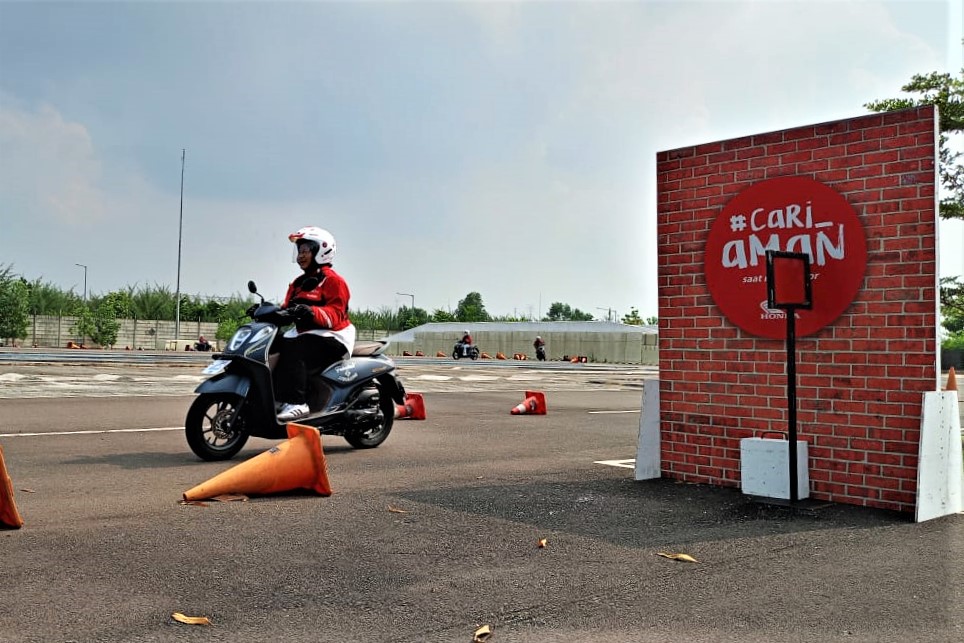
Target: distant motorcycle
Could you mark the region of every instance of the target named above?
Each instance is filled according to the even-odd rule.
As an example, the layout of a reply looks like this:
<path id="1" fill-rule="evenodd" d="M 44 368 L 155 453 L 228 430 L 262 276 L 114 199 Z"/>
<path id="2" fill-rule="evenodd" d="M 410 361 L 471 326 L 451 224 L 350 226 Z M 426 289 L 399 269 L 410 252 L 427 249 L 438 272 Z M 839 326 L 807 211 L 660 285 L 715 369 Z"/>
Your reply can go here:
<path id="1" fill-rule="evenodd" d="M 458 360 L 463 357 L 475 360 L 479 359 L 480 355 L 480 351 L 476 345 L 466 345 L 461 342 L 455 344 L 452 355 L 453 359 Z"/>
<path id="2" fill-rule="evenodd" d="M 546 361 L 546 354 L 544 345 L 540 345 L 536 347 L 536 356 L 539 361 Z"/>
<path id="3" fill-rule="evenodd" d="M 254 320 L 239 327 L 222 352 L 212 355 L 214 361 L 202 372 L 210 377 L 196 388 L 197 397 L 188 411 L 185 424 L 186 439 L 192 451 L 200 458 L 209 461 L 226 460 L 238 453 L 250 436 L 272 439 L 287 439 L 286 423 L 277 419 L 277 407 L 272 385 L 272 370 L 278 355 L 271 350 L 280 329 L 295 322 L 287 310 L 262 299 L 251 315 Z M 405 392 L 401 381 L 396 377 L 395 364 L 384 352 L 389 342 L 383 340 L 376 342 L 356 342 L 350 358 L 336 362 L 319 373 L 309 372 L 309 415 L 298 419 L 297 423 L 316 427 L 321 434 L 342 436 L 355 448 L 375 448 L 388 437 L 393 425 L 396 404 L 404 404 Z M 248 291 L 258 295 L 255 283 L 248 281 Z M 303 290 L 310 290 L 318 284 L 306 280 Z"/>

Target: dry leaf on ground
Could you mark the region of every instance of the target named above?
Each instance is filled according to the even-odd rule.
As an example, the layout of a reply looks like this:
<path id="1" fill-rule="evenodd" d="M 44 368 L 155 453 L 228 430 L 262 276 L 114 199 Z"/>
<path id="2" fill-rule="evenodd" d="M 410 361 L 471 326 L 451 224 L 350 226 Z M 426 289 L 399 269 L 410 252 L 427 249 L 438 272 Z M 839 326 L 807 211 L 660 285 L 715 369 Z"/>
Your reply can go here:
<path id="1" fill-rule="evenodd" d="M 176 612 L 171 615 L 173 619 L 179 622 L 191 625 L 203 625 L 208 626 L 212 624 L 209 618 L 204 616 L 197 617 L 187 616 L 180 612 Z"/>
<path id="2" fill-rule="evenodd" d="M 408 511 L 401 509 L 391 505 L 389 505 L 388 508 L 389 512 L 396 513 L 405 514 L 409 513 Z"/>
<path id="3" fill-rule="evenodd" d="M 700 562 L 688 554 L 682 553 L 671 553 L 659 552 L 655 555 L 674 560 L 697 563 Z"/>
<path id="4" fill-rule="evenodd" d="M 492 636 L 492 631 L 489 625 L 483 625 L 476 630 L 474 634 L 473 643 L 481 643 L 488 640 Z"/>

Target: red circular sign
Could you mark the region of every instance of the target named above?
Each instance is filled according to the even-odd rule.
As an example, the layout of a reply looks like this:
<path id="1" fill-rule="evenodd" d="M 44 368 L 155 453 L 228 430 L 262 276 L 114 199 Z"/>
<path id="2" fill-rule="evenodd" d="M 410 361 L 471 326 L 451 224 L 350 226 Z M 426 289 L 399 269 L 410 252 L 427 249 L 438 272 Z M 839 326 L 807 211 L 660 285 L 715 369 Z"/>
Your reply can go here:
<path id="1" fill-rule="evenodd" d="M 766 251 L 771 250 L 809 255 L 812 283 L 812 309 L 796 311 L 796 335 L 803 336 L 811 334 L 831 323 L 850 305 L 861 285 L 866 267 L 866 242 L 863 229 L 854 210 L 842 196 L 826 185 L 805 177 L 782 177 L 755 184 L 743 190 L 729 201 L 710 229 L 705 251 L 705 274 L 708 288 L 716 304 L 728 319 L 750 334 L 770 338 L 784 338 L 786 334 L 786 311 L 767 308 Z"/>

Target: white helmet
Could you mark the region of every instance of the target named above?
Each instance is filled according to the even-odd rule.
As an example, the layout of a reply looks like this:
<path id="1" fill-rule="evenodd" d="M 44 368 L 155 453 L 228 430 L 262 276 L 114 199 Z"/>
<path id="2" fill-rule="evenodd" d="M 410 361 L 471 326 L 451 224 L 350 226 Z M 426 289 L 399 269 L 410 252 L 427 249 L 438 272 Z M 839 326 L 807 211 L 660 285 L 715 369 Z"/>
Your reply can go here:
<path id="1" fill-rule="evenodd" d="M 308 241 L 315 244 L 314 261 L 319 264 L 332 264 L 336 250 L 336 245 L 334 237 L 327 231 L 321 228 L 313 226 L 306 226 L 288 235 L 289 241 L 295 244 L 293 254 L 293 262 L 297 263 L 298 244 L 304 241 Z"/>

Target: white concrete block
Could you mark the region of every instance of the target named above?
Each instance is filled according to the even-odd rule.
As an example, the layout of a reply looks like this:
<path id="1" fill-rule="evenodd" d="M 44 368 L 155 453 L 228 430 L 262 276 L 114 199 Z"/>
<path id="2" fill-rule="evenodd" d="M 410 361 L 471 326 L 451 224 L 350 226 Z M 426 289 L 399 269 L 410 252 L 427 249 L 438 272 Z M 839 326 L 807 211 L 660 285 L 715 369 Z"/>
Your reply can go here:
<path id="1" fill-rule="evenodd" d="M 790 443 L 787 439 L 742 438 L 740 442 L 741 454 L 741 487 L 744 494 L 771 498 L 790 499 L 789 449 Z M 797 499 L 809 498 L 808 445 L 805 441 L 797 440 Z"/>

